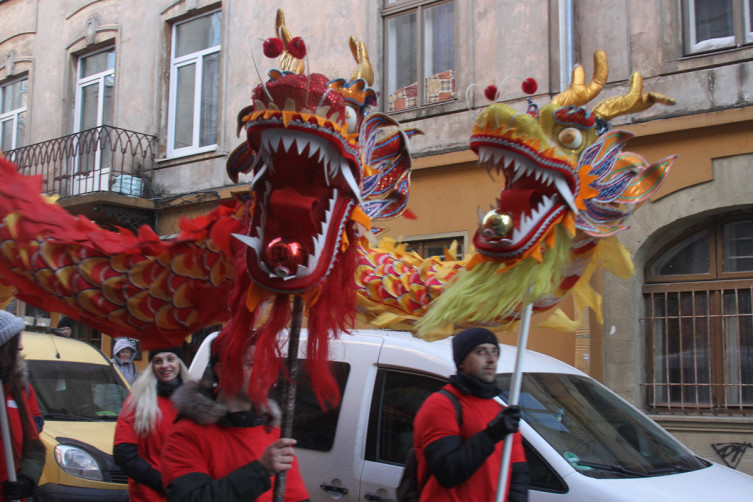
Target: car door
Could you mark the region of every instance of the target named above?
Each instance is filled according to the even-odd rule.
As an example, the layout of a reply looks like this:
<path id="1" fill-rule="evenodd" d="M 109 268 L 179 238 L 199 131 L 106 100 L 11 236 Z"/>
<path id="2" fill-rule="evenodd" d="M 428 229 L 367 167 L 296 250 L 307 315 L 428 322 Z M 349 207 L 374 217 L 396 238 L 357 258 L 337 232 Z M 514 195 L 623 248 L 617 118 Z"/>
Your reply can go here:
<path id="1" fill-rule="evenodd" d="M 387 502 L 395 500 L 395 489 L 399 482 L 407 454 L 413 444 L 413 418 L 426 398 L 432 393 L 440 389 L 446 382 L 438 376 L 397 368 L 380 368 L 377 373 L 371 402 L 365 452 L 360 486 L 361 500 L 368 500 L 374 502 Z"/>
<path id="2" fill-rule="evenodd" d="M 333 340 L 330 345 L 330 360 L 342 394 L 341 403 L 335 408 L 323 412 L 304 377 L 296 390 L 296 404 L 293 436 L 297 441 L 296 452 L 301 472 L 312 502 L 325 502 L 336 500 L 342 502 L 359 501 L 359 481 L 362 469 L 365 433 L 368 424 L 371 393 L 377 373 L 377 362 L 382 338 L 353 337 L 342 340 Z M 305 360 L 301 359 L 303 370 L 301 374 L 306 375 Z"/>

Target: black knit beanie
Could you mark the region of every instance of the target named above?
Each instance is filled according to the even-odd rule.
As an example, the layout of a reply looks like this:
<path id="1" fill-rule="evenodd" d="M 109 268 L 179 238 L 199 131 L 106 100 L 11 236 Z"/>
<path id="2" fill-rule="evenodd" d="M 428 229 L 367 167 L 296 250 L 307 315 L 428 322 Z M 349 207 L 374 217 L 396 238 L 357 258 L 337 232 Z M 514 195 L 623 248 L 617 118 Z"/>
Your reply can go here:
<path id="1" fill-rule="evenodd" d="M 63 316 L 58 323 L 56 329 L 67 327 L 71 328 L 72 329 L 74 325 L 74 321 L 69 317 L 67 316 Z"/>
<path id="2" fill-rule="evenodd" d="M 495 334 L 487 329 L 478 327 L 473 327 L 462 331 L 455 335 L 452 340 L 453 358 L 457 368 L 459 367 L 468 354 L 477 346 L 486 343 L 493 344 L 498 347 L 499 345 Z"/>
<path id="3" fill-rule="evenodd" d="M 176 347 L 162 348 L 158 349 L 149 351 L 149 355 L 148 360 L 151 362 L 155 355 L 159 353 L 167 352 L 175 354 L 182 362 L 184 357 L 182 348 L 179 346 L 174 346 Z"/>

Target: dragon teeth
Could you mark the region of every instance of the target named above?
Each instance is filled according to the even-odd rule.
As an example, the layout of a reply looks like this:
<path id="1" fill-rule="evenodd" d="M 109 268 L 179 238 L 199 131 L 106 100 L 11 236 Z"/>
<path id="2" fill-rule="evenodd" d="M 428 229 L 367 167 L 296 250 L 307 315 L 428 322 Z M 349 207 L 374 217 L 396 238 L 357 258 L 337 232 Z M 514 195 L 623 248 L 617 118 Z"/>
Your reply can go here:
<path id="1" fill-rule="evenodd" d="M 579 212 L 575 204 L 574 197 L 566 181 L 562 177 L 556 176 L 554 182 L 557 190 L 572 211 L 577 215 Z"/>
<path id="2" fill-rule="evenodd" d="M 362 205 L 363 203 L 361 199 L 360 189 L 350 168 L 350 167 L 344 159 L 341 160 L 340 170 L 348 185 L 356 196 L 358 203 Z"/>
<path id="3" fill-rule="evenodd" d="M 257 256 L 261 256 L 260 252 L 261 248 L 261 241 L 259 238 L 245 235 L 241 234 L 233 233 L 231 235 L 240 241 L 256 251 Z"/>
<path id="4" fill-rule="evenodd" d="M 253 191 L 255 185 L 263 176 L 266 172 L 268 168 L 267 164 L 263 163 L 259 171 L 255 173 L 250 186 L 250 190 Z M 257 155 L 252 165 L 251 169 L 254 170 L 261 159 L 261 155 Z"/>

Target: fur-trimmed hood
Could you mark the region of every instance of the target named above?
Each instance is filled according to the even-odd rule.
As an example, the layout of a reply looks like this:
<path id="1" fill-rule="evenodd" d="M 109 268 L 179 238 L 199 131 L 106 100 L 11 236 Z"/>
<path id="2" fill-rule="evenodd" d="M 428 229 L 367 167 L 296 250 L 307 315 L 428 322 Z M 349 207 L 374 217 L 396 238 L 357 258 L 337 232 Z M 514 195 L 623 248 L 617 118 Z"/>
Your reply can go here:
<path id="1" fill-rule="evenodd" d="M 203 388 L 199 382 L 189 381 L 180 386 L 171 396 L 179 416 L 187 418 L 200 425 L 217 424 L 228 412 L 227 407 L 214 399 L 214 395 L 212 389 Z M 280 409 L 276 402 L 268 399 L 268 409 L 256 412 L 267 426 L 280 427 Z"/>
<path id="2" fill-rule="evenodd" d="M 113 356 L 112 361 L 120 365 L 132 363 L 136 355 L 136 348 L 132 341 L 128 338 L 122 337 L 124 338 L 119 338 L 115 341 L 112 352 Z M 128 361 L 122 362 L 117 356 L 118 353 L 124 349 L 131 349 L 132 352 Z"/>

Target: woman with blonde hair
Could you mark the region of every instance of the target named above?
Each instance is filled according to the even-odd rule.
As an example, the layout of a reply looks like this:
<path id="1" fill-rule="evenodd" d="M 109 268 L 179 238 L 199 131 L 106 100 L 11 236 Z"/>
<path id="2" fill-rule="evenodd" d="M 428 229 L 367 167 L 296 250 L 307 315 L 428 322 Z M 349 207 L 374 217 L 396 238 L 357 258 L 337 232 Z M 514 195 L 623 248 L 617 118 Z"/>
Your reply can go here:
<path id="1" fill-rule="evenodd" d="M 170 398 L 173 392 L 189 379 L 188 371 L 182 360 L 182 352 L 180 348 L 174 347 L 149 352 L 149 365 L 136 379 L 132 387 L 132 392 L 125 402 L 116 426 L 113 453 L 115 462 L 129 477 L 129 494 L 131 502 L 146 501 L 166 501 L 160 468 L 160 457 L 163 443 L 176 417 L 177 413 Z"/>

